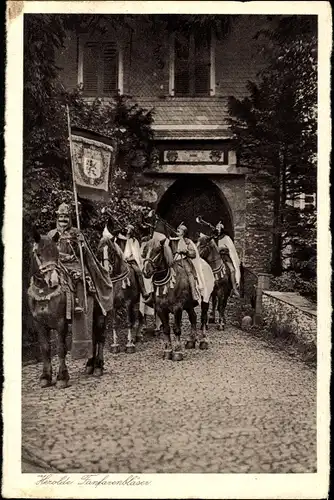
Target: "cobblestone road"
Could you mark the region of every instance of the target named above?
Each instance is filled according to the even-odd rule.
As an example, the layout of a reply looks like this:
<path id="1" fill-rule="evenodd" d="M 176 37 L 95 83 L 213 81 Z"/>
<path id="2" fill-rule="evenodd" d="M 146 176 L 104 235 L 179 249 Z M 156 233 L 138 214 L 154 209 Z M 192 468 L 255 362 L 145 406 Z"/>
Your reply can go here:
<path id="1" fill-rule="evenodd" d="M 129 472 L 202 473 L 316 472 L 316 372 L 300 361 L 272 349 L 264 342 L 231 326 L 224 333 L 209 329 L 210 347 L 208 351 L 187 351 L 183 362 L 175 362 L 161 359 L 159 339 L 152 339 L 141 344 L 135 354 L 122 353 L 116 356 L 106 352 L 106 370 L 102 379 L 86 378 L 82 375 L 83 361 L 68 361 L 72 385 L 63 391 L 54 387 L 39 389 L 40 364 L 23 367 L 22 418 L 22 446 L 43 463 L 63 472 Z M 26 470 L 23 464 L 23 472 L 33 472 L 31 464 Z M 41 472 L 40 462 L 35 471 Z"/>

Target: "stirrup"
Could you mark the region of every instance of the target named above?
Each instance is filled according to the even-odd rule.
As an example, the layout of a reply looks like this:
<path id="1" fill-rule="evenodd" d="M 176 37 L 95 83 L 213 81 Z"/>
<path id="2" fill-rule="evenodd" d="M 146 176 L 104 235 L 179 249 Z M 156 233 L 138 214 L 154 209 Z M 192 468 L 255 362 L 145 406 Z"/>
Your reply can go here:
<path id="1" fill-rule="evenodd" d="M 84 311 L 83 308 L 84 307 L 81 307 L 78 299 L 75 299 L 75 303 L 74 310 L 75 313 L 82 313 Z"/>

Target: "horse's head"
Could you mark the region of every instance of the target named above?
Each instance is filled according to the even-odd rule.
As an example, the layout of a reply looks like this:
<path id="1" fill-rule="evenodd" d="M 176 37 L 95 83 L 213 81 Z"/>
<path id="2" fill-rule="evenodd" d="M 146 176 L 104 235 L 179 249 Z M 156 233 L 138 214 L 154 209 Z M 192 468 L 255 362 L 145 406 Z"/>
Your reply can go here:
<path id="1" fill-rule="evenodd" d="M 124 260 L 122 255 L 122 251 L 115 241 L 113 237 L 107 237 L 103 236 L 100 241 L 98 247 L 97 252 L 97 256 L 100 262 L 102 262 L 103 266 L 108 270 L 110 274 L 114 274 L 118 272 L 121 265 Z"/>
<path id="2" fill-rule="evenodd" d="M 167 238 L 161 239 L 154 237 L 145 244 L 143 249 L 142 256 L 144 260 L 143 273 L 144 277 L 148 279 L 152 277 L 154 273 L 165 270 L 173 265 L 173 256 Z"/>
<path id="3" fill-rule="evenodd" d="M 219 252 L 218 247 L 213 237 L 201 234 L 198 240 L 197 244 L 198 250 L 200 257 L 207 261 L 210 264 L 215 264 L 221 260 Z"/>
<path id="4" fill-rule="evenodd" d="M 199 237 L 198 236 L 197 246 L 200 257 L 206 260 L 208 257 L 210 253 L 211 249 L 211 243 L 212 239 L 211 237 L 201 233 Z"/>
<path id="5" fill-rule="evenodd" d="M 57 270 L 59 258 L 59 252 L 57 244 L 60 236 L 57 231 L 53 237 L 39 235 L 41 234 L 34 228 L 33 234 L 34 240 L 33 250 L 35 269 L 37 265 L 37 272 L 40 277 L 42 277 L 47 285 L 52 288 L 59 284 L 59 278 Z"/>

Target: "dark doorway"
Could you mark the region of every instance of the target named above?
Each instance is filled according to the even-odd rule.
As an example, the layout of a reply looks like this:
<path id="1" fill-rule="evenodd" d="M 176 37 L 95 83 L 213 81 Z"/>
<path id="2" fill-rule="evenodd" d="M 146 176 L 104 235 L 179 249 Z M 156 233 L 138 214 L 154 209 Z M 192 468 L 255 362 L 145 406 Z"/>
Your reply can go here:
<path id="1" fill-rule="evenodd" d="M 189 230 L 189 238 L 196 238 L 198 231 L 206 232 L 205 227 L 197 224 L 196 217 L 200 215 L 205 220 L 215 225 L 222 219 L 227 232 L 233 239 L 234 232 L 231 212 L 228 203 L 220 189 L 210 180 L 202 176 L 192 174 L 181 177 L 173 183 L 162 197 L 158 204 L 157 211 L 159 215 L 175 228 L 182 222 L 186 224 Z"/>

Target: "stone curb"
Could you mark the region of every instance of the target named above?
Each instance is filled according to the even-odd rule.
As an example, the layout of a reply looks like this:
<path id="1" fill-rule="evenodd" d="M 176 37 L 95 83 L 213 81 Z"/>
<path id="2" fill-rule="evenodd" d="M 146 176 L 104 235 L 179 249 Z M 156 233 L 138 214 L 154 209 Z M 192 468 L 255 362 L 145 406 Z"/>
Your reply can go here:
<path id="1" fill-rule="evenodd" d="M 273 335 L 265 325 L 256 327 L 252 326 L 244 330 L 239 324 L 239 329 L 253 337 L 257 338 L 266 342 L 274 348 L 279 348 L 288 355 L 292 355 L 292 351 L 297 354 L 304 362 L 316 365 L 317 348 L 314 343 L 304 343 L 301 339 L 294 335 L 286 338 Z"/>

